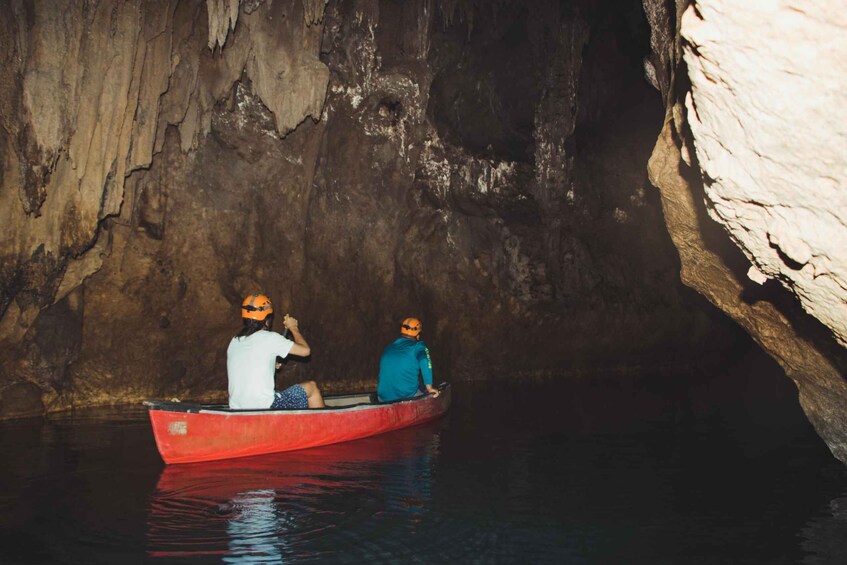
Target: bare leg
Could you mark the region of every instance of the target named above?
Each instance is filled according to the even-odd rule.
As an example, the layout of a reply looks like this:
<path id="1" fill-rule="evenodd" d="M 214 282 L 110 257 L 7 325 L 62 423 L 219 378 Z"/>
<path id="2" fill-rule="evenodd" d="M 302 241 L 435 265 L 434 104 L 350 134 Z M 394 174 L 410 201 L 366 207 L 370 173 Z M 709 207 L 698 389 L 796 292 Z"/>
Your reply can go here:
<path id="1" fill-rule="evenodd" d="M 322 408 L 326 407 L 319 389 L 315 381 L 308 381 L 299 384 L 303 388 L 307 395 L 308 403 L 308 408 Z"/>

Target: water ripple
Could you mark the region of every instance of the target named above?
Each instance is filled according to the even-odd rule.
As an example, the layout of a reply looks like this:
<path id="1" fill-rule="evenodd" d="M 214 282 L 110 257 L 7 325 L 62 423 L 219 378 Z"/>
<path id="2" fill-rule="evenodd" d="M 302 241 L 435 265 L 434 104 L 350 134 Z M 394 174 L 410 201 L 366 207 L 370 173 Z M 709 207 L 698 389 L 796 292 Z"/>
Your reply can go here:
<path id="1" fill-rule="evenodd" d="M 276 562 L 295 555 L 301 560 L 326 558 L 329 552 L 334 556 L 351 555 L 362 543 L 363 535 L 340 533 L 361 531 L 366 537 L 373 534 L 366 525 L 397 519 L 397 514 L 421 512 L 431 505 L 430 469 L 432 457 L 438 450 L 438 423 L 353 442 L 295 452 L 209 463 L 171 466 L 164 469 L 148 506 L 148 555 L 155 558 L 224 555 L 226 560 Z M 330 552 L 318 548 L 333 537 L 341 544 Z"/>

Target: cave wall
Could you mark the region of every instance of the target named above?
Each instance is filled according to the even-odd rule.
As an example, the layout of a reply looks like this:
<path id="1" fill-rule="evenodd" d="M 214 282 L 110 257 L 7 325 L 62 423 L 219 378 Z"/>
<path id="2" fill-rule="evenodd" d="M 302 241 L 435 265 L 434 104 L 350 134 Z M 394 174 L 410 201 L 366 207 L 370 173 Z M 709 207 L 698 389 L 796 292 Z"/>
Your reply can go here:
<path id="1" fill-rule="evenodd" d="M 0 417 L 14 417 L 79 405 L 134 402 L 153 395 L 219 399 L 225 389 L 225 346 L 238 324 L 238 303 L 247 292 L 267 291 L 280 309 L 298 315 L 316 353 L 305 363 L 286 361 L 279 385 L 315 377 L 327 390 L 373 387 L 377 355 L 404 315 L 421 316 L 440 376 L 457 379 L 557 377 L 594 371 L 651 370 L 732 358 L 742 338 L 735 327 L 679 284 L 680 280 L 727 314 L 784 367 L 798 387 L 802 407 L 836 456 L 847 462 L 847 393 L 844 375 L 844 231 L 840 211 L 844 171 L 844 85 L 844 18 L 824 2 L 753 5 L 738 0 L 546 1 L 542 2 L 250 0 L 143 2 L 68 2 L 64 11 L 45 1 L 4 1 L 1 6 L 0 175 Z"/>
<path id="2" fill-rule="evenodd" d="M 279 376 L 280 387 L 309 376 L 328 390 L 373 387 L 379 352 L 406 314 L 422 317 L 440 378 L 467 379 L 553 377 L 594 371 L 675 369 L 695 363 L 723 361 L 734 354 L 739 332 L 678 283 L 678 259 L 662 223 L 660 201 L 649 189 L 645 165 L 662 119 L 661 97 L 641 79 L 640 56 L 649 52 L 647 19 L 633 2 L 500 2 L 476 6 L 471 2 L 176 0 L 155 11 L 143 2 L 72 3 L 60 14 L 42 2 L 8 2 L 1 18 L 6 59 L 2 110 L 4 253 L 0 300 L 0 406 L 5 417 L 82 405 L 138 401 L 147 397 L 218 398 L 225 392 L 225 346 L 239 325 L 238 304 L 245 293 L 270 293 L 279 309 L 297 315 L 315 352 L 308 362 L 287 361 Z"/>
<path id="3" fill-rule="evenodd" d="M 3 56 L 1 143 L 4 157 L 0 208 L 2 231 L 0 286 L 0 372 L 6 385 L 36 384 L 41 395 L 27 404 L 59 408 L 74 403 L 132 400 L 157 391 L 163 374 L 172 390 L 185 391 L 169 377 L 186 363 L 202 371 L 208 364 L 169 356 L 186 336 L 158 336 L 149 329 L 174 324 L 186 328 L 186 317 L 202 323 L 215 317 L 222 291 L 203 293 L 203 287 L 221 276 L 206 259 L 209 241 L 221 228 L 207 224 L 204 216 L 224 203 L 191 201 L 189 214 L 176 214 L 172 225 L 168 215 L 187 183 L 179 177 L 148 173 L 157 154 L 166 162 L 189 158 L 210 138 L 215 107 L 232 93 L 236 81 L 248 81 L 272 122 L 261 135 L 283 136 L 322 112 L 329 72 L 319 59 L 323 2 L 245 2 L 224 50 L 221 46 L 240 3 L 173 1 L 152 6 L 145 2 L 69 2 L 63 11 L 48 2 L 3 2 Z M 51 308 L 73 313 L 66 332 L 57 343 L 44 340 L 40 315 Z M 182 318 L 173 312 L 177 300 L 197 300 Z M 189 332 L 197 345 L 204 352 L 206 335 Z M 187 244 L 177 236 L 194 231 L 198 239 Z M 166 147 L 169 131 L 177 146 L 169 152 Z M 163 244 L 183 245 L 170 255 Z M 190 289 L 186 273 L 195 273 Z M 235 177 L 231 188 L 244 187 Z M 306 161 L 305 172 L 315 163 Z"/>
<path id="4" fill-rule="evenodd" d="M 682 280 L 736 320 L 782 367 L 797 385 L 802 408 L 837 458 L 847 462 L 847 390 L 843 330 L 843 219 L 839 213 L 843 203 L 845 122 L 834 117 L 843 113 L 846 85 L 841 68 L 845 59 L 844 20 L 836 6 L 737 2 L 716 0 L 689 2 L 677 1 L 670 14 L 666 2 L 643 1 L 653 28 L 653 50 L 649 63 L 663 79 L 654 81 L 667 101 L 665 124 L 649 162 L 650 179 L 660 190 L 668 229 L 680 255 Z"/>
<path id="5" fill-rule="evenodd" d="M 588 102 L 598 98 L 581 64 L 584 51 L 593 58 L 609 39 L 599 33 L 593 41 L 588 30 L 605 24 L 600 14 L 580 11 L 556 1 L 543 4 L 492 7 L 451 25 L 447 15 L 423 11 L 425 5 L 377 3 L 363 17 L 343 11 L 351 5 L 329 5 L 323 49 L 332 72 L 326 139 L 330 149 L 320 161 L 313 195 L 322 206 L 309 216 L 322 225 L 344 225 L 354 236 L 338 241 L 335 233 L 319 246 L 309 263 L 310 285 L 334 285 L 335 277 L 356 256 L 366 267 L 349 275 L 364 280 L 354 286 L 368 289 L 369 303 L 341 293 L 330 313 L 356 308 L 348 325 L 320 327 L 320 341 L 348 347 L 345 356 L 372 373 L 381 345 L 393 335 L 398 311 L 417 311 L 438 322 L 429 335 L 438 345 L 438 358 L 455 378 L 483 378 L 519 374 L 534 375 L 611 366 L 668 363 L 727 347 L 727 341 L 713 334 L 711 345 L 703 346 L 713 322 L 689 303 L 675 283 L 677 266 L 641 168 L 632 164 L 645 161 L 661 110 L 658 98 L 645 85 L 641 95 L 652 96 L 655 119 L 625 102 L 639 97 L 627 91 L 593 108 Z M 373 344 L 344 343 L 362 322 L 382 332 Z M 417 22 L 406 27 L 431 31 L 420 39 L 398 37 L 396 21 Z M 360 161 L 378 164 L 369 169 L 350 167 Z M 468 124 L 477 124 L 487 132 L 484 137 Z M 333 301 L 331 287 L 319 293 Z M 492 343 L 508 343 L 510 347 L 492 348 Z M 601 135 L 609 123 L 618 128 Z"/>

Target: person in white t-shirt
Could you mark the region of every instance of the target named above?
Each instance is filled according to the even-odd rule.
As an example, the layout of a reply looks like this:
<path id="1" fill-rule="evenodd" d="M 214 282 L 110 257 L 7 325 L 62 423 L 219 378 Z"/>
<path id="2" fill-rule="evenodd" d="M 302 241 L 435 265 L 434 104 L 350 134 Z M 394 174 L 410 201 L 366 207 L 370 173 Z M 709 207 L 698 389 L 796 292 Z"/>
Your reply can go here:
<path id="1" fill-rule="evenodd" d="M 283 321 L 284 326 L 290 331 L 294 342 L 272 330 L 273 318 L 273 307 L 269 297 L 259 294 L 247 296 L 242 304 L 243 329 L 231 341 L 227 350 L 227 364 L 229 403 L 230 409 L 291 409 L 324 408 L 325 404 L 319 389 L 314 380 L 296 384 L 282 391 L 274 391 L 274 375 L 277 364 L 277 357 L 286 358 L 289 354 L 304 357 L 310 356 L 310 347 L 300 332 L 298 322 L 295 318 L 286 315 Z"/>

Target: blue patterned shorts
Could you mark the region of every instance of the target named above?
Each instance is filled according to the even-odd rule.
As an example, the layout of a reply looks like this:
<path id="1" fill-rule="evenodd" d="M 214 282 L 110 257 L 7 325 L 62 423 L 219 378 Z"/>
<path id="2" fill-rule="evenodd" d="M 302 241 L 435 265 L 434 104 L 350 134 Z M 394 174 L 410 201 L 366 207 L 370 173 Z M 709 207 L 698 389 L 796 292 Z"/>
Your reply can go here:
<path id="1" fill-rule="evenodd" d="M 273 409 L 304 409 L 308 408 L 308 398 L 303 386 L 296 384 L 281 391 L 274 391 L 274 401 L 270 408 Z"/>

